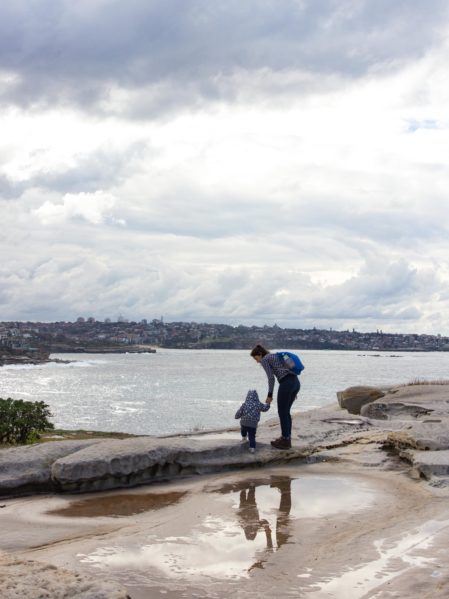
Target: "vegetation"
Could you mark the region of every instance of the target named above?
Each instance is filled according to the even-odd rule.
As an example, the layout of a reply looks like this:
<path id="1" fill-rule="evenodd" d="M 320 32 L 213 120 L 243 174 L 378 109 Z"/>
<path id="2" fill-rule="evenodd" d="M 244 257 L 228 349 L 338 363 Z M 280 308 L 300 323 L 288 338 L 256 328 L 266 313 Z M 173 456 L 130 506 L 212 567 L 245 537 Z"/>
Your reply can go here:
<path id="1" fill-rule="evenodd" d="M 144 435 L 137 435 L 128 433 L 100 431 L 89 431 L 82 429 L 73 430 L 61 429 L 54 429 L 47 434 L 43 434 L 38 442 L 41 443 L 66 440 L 80 440 L 96 438 L 100 438 L 123 439 L 140 436 L 146 436 Z"/>
<path id="2" fill-rule="evenodd" d="M 0 398 L 0 444 L 22 444 L 35 442 L 40 437 L 40 433 L 55 427 L 48 419 L 51 415 L 48 405 L 41 401 L 35 402 L 20 400 L 15 400 L 10 398 L 4 399 Z"/>
<path id="3" fill-rule="evenodd" d="M 427 380 L 423 379 L 416 378 L 405 384 L 398 386 L 420 385 L 449 385 L 449 380 L 447 379 L 446 379 Z"/>

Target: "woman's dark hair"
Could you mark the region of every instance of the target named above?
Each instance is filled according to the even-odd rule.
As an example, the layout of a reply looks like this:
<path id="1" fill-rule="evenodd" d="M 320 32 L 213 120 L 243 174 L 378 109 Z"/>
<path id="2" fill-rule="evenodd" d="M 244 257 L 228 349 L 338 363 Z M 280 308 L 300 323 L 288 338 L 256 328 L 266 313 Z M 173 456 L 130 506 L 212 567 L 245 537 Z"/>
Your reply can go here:
<path id="1" fill-rule="evenodd" d="M 264 357 L 266 355 L 270 353 L 267 349 L 265 349 L 262 345 L 258 344 L 252 349 L 250 353 L 251 357 L 260 356 Z"/>

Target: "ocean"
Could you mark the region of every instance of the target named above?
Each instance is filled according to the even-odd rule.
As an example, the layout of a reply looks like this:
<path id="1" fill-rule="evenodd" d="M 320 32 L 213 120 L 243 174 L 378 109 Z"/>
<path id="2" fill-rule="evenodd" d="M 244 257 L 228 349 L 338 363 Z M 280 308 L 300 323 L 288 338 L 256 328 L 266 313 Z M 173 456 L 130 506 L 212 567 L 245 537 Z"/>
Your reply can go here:
<path id="1" fill-rule="evenodd" d="M 68 364 L 54 363 L 33 366 L 13 365 L 0 368 L 0 397 L 38 401 L 43 401 L 50 406 L 53 422 L 57 428 L 96 430 L 157 435 L 183 433 L 230 427 L 236 424 L 234 415 L 250 388 L 256 389 L 262 401 L 266 398 L 267 384 L 265 372 L 249 355 L 248 350 L 180 350 L 158 349 L 155 354 L 55 354 L 51 357 L 72 361 Z M 297 352 L 306 366 L 301 376 L 301 390 L 292 412 L 302 411 L 336 402 L 336 392 L 352 385 L 385 385 L 406 383 L 416 380 L 440 380 L 449 378 L 449 352 L 385 352 L 292 350 Z M 277 415 L 275 401 L 271 410 L 261 418 Z"/>

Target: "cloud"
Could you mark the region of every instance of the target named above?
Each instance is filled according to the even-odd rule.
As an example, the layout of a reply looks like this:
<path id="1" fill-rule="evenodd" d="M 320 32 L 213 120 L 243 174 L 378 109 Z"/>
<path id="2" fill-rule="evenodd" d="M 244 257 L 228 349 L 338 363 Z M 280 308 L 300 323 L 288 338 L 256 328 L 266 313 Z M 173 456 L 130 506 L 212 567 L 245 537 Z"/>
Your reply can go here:
<path id="1" fill-rule="evenodd" d="M 8 200 L 13 199 L 19 197 L 22 193 L 25 187 L 24 185 L 11 180 L 8 176 L 0 175 L 0 199 Z"/>
<path id="2" fill-rule="evenodd" d="M 5 105 L 0 117 L 0 207 L 3 225 L 0 229 L 0 302 L 3 319 L 72 319 L 78 316 L 152 318 L 163 313 L 167 319 L 298 326 L 440 332 L 449 326 L 449 284 L 447 191 L 449 179 L 445 158 L 449 141 L 447 70 L 449 47 L 444 38 L 448 23 L 446 3 L 368 1 L 302 0 L 211 3 L 204 0 L 158 2 L 93 0 L 30 3 L 23 0 L 0 7 L 0 101 Z"/>
<path id="3" fill-rule="evenodd" d="M 43 237 L 40 230 L 29 231 L 27 244 L 34 249 L 32 254 L 17 254 L 11 249 L 9 258 L 0 268 L 0 288 L 9 290 L 2 300 L 4 318 L 56 320 L 74 319 L 80 315 L 93 315 L 98 318 L 115 317 L 121 313 L 134 319 L 159 317 L 162 312 L 167 320 L 188 320 L 252 324 L 277 323 L 281 326 L 352 328 L 415 331 L 419 321 L 421 330 L 440 325 L 448 307 L 449 285 L 429 264 L 414 265 L 407 259 L 391 259 L 388 247 L 379 249 L 365 260 L 358 254 L 349 259 L 355 250 L 342 244 L 337 255 L 334 240 L 317 239 L 314 248 L 306 246 L 295 255 L 290 240 L 277 240 L 275 234 L 261 242 L 256 238 L 230 236 L 212 240 L 161 234 L 126 234 L 126 228 L 120 233 L 95 223 L 95 231 L 86 228 L 83 245 L 79 243 L 80 224 L 78 211 L 73 217 L 71 202 L 66 203 L 65 221 L 59 212 L 51 215 L 52 234 Z M 310 276 L 324 266 L 332 270 L 352 268 L 338 283 L 328 285 Z M 316 264 L 308 257 L 315 252 Z M 298 248 L 306 241 L 300 237 Z"/>
<path id="4" fill-rule="evenodd" d="M 33 212 L 43 225 L 60 224 L 72 219 L 81 219 L 91 224 L 98 225 L 104 223 L 115 203 L 114 197 L 101 191 L 97 191 L 93 193 L 65 194 L 60 204 L 55 204 L 48 200 Z"/>
<path id="5" fill-rule="evenodd" d="M 186 105 L 195 106 L 199 99 L 218 100 L 224 93 L 229 101 L 231 81 L 235 83 L 235 73 L 282 72 L 313 73 L 358 77 L 373 69 L 386 68 L 421 57 L 426 49 L 442 36 L 441 23 L 447 15 L 447 4 L 442 0 L 433 0 L 423 5 L 420 1 L 399 2 L 379 1 L 289 0 L 283 2 L 251 0 L 242 4 L 234 0 L 219 4 L 201 0 L 194 0 L 180 4 L 178 0 L 153 1 L 135 0 L 123 4 L 117 0 L 95 0 L 72 3 L 66 0 L 56 4 L 48 0 L 35 4 L 19 0 L 0 9 L 0 69 L 4 74 L 2 101 L 28 107 L 39 105 L 72 104 L 82 108 L 112 108 L 110 89 L 130 93 L 143 89 L 149 105 L 146 112 L 155 114 Z M 296 86 L 296 93 L 304 93 L 307 88 Z"/>
<path id="6" fill-rule="evenodd" d="M 126 149 L 122 148 L 120 152 L 114 149 L 110 150 L 101 147 L 97 150 L 84 154 L 73 156 L 73 166 L 60 166 L 51 171 L 48 167 L 33 175 L 27 182 L 27 186 L 47 189 L 59 192 L 79 193 L 84 192 L 94 193 L 100 189 L 110 189 L 115 187 L 128 177 L 131 166 L 143 150 L 142 144 L 137 143 Z"/>

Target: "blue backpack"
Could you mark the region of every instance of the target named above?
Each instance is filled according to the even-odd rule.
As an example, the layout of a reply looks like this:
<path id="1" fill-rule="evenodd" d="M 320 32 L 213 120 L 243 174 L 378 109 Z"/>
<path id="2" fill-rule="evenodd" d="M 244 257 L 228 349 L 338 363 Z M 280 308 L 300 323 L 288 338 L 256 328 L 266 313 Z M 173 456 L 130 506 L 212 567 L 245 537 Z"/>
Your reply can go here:
<path id="1" fill-rule="evenodd" d="M 283 351 L 276 354 L 283 360 L 284 364 L 293 374 L 298 375 L 304 370 L 304 366 L 301 361 L 299 357 L 295 354 L 287 351 Z"/>

